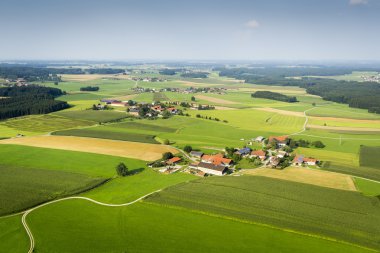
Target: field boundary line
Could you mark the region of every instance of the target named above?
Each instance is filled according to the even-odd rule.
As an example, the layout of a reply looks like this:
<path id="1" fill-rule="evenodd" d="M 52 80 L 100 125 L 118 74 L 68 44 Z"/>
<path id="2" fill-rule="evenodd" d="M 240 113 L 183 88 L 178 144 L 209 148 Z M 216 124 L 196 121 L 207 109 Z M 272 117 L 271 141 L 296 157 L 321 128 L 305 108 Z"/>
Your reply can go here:
<path id="1" fill-rule="evenodd" d="M 28 253 L 33 253 L 35 245 L 35 241 L 32 233 L 26 221 L 26 218 L 28 214 L 35 210 L 48 205 L 67 200 L 78 199 L 85 200 L 102 206 L 113 207 L 119 207 L 128 206 L 138 202 L 143 199 L 153 194 L 161 191 L 163 189 L 160 189 L 153 192 L 147 194 L 137 199 L 130 202 L 119 204 L 111 204 L 105 203 L 86 197 L 77 196 L 69 197 L 51 201 L 40 205 L 25 211 L 22 217 L 22 224 L 26 231 L 30 241 L 30 247 L 28 251 Z"/>

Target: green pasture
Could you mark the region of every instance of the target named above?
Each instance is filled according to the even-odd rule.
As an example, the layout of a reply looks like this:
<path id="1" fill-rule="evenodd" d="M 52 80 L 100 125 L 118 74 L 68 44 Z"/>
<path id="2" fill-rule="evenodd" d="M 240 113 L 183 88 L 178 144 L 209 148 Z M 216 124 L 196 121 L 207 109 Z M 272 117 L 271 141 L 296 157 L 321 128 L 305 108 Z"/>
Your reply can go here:
<path id="1" fill-rule="evenodd" d="M 380 146 L 372 147 L 362 145 L 361 147 L 360 145 L 360 154 L 359 161 L 361 166 L 373 167 L 376 168 L 380 169 Z"/>
<path id="2" fill-rule="evenodd" d="M 29 239 L 23 226 L 21 220 L 21 215 L 17 215 L 12 217 L 0 217 L 0 248 L 1 252 L 24 253 L 29 249 Z"/>
<path id="3" fill-rule="evenodd" d="M 95 124 L 82 117 L 72 118 L 60 117 L 60 115 L 67 113 L 63 111 L 56 114 L 34 115 L 22 117 L 11 119 L 1 122 L 0 125 L 19 131 L 24 132 L 22 131 L 29 132 L 44 133 L 54 131 L 66 129 L 71 128 L 84 127 L 89 126 Z"/>
<path id="4" fill-rule="evenodd" d="M 373 248 L 380 249 L 379 237 L 380 233 L 380 217 L 379 208 L 380 202 L 378 198 L 364 196 L 359 193 L 331 189 L 310 185 L 256 176 L 243 176 L 239 177 L 214 177 L 201 180 L 192 181 L 186 184 L 180 184 L 169 188 L 148 198 L 147 200 L 165 206 L 172 206 L 223 216 L 232 217 L 243 220 L 267 224 L 274 226 L 337 239 Z"/>
<path id="5" fill-rule="evenodd" d="M 71 101 L 89 100 L 100 100 L 106 97 L 107 96 L 98 95 L 95 93 L 71 93 L 73 94 L 69 94 L 58 97 L 57 100 L 66 101 L 70 102 L 69 103 L 69 105 Z"/>
<path id="6" fill-rule="evenodd" d="M 370 72 L 358 71 L 354 71 L 350 74 L 343 75 L 329 76 L 315 76 L 318 78 L 324 78 L 337 80 L 348 81 L 355 81 L 362 82 L 365 80 L 361 77 L 364 76 L 371 76 L 380 74 L 377 72 Z"/>
<path id="7" fill-rule="evenodd" d="M 32 147 L 17 145 L 10 145 L 0 144 L 0 165 L 6 167 L 15 167 L 28 168 L 32 169 L 37 168 L 47 170 L 52 170 L 82 174 L 94 177 L 103 177 L 110 178 L 116 175 L 115 167 L 116 167 L 118 163 L 123 162 L 131 169 L 135 169 L 144 168 L 146 163 L 142 161 L 120 157 L 73 151 L 69 151 L 43 148 Z"/>
<path id="8" fill-rule="evenodd" d="M 370 196 L 380 196 L 380 181 L 378 182 L 376 182 L 356 177 L 355 179 L 354 177 L 355 184 L 358 190 L 365 195 Z"/>
<path id="9" fill-rule="evenodd" d="M 325 106 L 321 106 L 316 108 L 312 110 L 307 113 L 309 116 L 330 117 L 344 118 L 361 119 L 380 119 L 380 114 L 368 113 L 368 111 L 364 109 L 352 108 L 347 105 L 343 104 L 332 103 Z"/>
<path id="10" fill-rule="evenodd" d="M 97 178 L 81 174 L 69 172 L 39 169 L 35 168 L 25 168 L 21 167 L 0 165 L 0 183 L 1 187 L 0 202 L 0 216 L 2 215 L 21 211 L 47 201 L 61 197 L 70 195 L 90 189 L 101 183 L 106 179 L 102 178 Z"/>
<path id="11" fill-rule="evenodd" d="M 156 135 L 151 135 L 135 133 L 130 133 L 121 131 L 117 131 L 114 127 L 113 130 L 109 132 L 109 128 L 97 127 L 93 128 L 77 129 L 72 129 L 63 131 L 59 131 L 52 133 L 53 135 L 70 136 L 75 136 L 86 137 L 97 138 L 117 140 L 137 142 L 149 143 L 156 144 L 160 144 L 154 139 Z"/>
<path id="12" fill-rule="evenodd" d="M 41 208 L 30 214 L 28 220 L 36 240 L 36 252 L 106 252 L 238 252 L 306 252 L 370 252 L 367 250 L 349 245 L 271 228 L 237 221 L 227 218 L 211 216 L 180 209 L 166 208 L 161 206 L 138 203 L 128 207 L 105 207 L 81 200 L 70 200 Z"/>
<path id="13" fill-rule="evenodd" d="M 119 120 L 127 117 L 127 114 L 122 112 L 118 112 L 110 110 L 99 111 L 95 110 L 88 110 L 68 111 L 64 110 L 59 112 L 54 113 L 54 115 L 57 115 L 69 118 L 69 119 L 78 120 L 84 120 L 96 122 L 102 122 L 100 123 Z"/>

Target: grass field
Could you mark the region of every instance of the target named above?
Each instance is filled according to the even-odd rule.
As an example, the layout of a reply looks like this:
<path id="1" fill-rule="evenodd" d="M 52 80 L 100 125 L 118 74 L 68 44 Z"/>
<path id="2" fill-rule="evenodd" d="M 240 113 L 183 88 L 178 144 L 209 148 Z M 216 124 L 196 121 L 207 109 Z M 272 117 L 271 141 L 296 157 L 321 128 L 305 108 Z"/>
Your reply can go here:
<path id="1" fill-rule="evenodd" d="M 115 167 L 116 167 L 118 163 L 123 162 L 132 170 L 142 168 L 144 168 L 146 163 L 142 161 L 120 157 L 80 152 L 59 150 L 53 149 L 35 147 L 16 145 L 0 145 L 0 165 L 4 167 L 15 167 L 32 169 L 36 168 L 40 169 L 58 171 L 73 173 L 78 173 L 94 177 L 101 177 L 110 178 L 116 175 Z"/>
<path id="2" fill-rule="evenodd" d="M 76 118 L 69 118 L 61 117 L 51 114 L 47 115 L 29 116 L 19 118 L 11 119 L 5 121 L 0 124 L 13 129 L 21 131 L 34 132 L 43 133 L 65 129 L 72 128 L 89 126 L 95 124 L 80 117 Z"/>
<path id="3" fill-rule="evenodd" d="M 30 214 L 28 220 L 36 238 L 36 252 L 42 252 L 119 252 L 253 252 L 322 252 L 369 252 L 367 250 L 323 239 L 310 237 L 266 227 L 235 221 L 227 218 L 215 217 L 192 212 L 159 206 L 139 203 L 129 207 L 116 208 L 104 207 L 79 200 L 71 200 L 42 208 Z"/>
<path id="4" fill-rule="evenodd" d="M 0 165 L 0 171 L 1 175 L 0 180 L 1 189 L 0 200 L 0 216 L 6 214 L 23 210 L 41 203 L 47 201 L 60 197 L 74 194 L 92 188 L 105 180 L 104 178 L 95 178 L 82 174 L 60 171 L 49 171 L 41 169 L 36 169 L 17 167 L 11 167 Z"/>
<path id="5" fill-rule="evenodd" d="M 165 94 L 165 93 L 160 92 L 158 93 L 154 93 L 153 96 L 153 101 L 170 101 L 170 100 Z"/>
<path id="6" fill-rule="evenodd" d="M 337 173 L 321 171 L 322 170 L 313 170 L 305 168 L 294 167 L 290 167 L 282 170 L 276 170 L 265 168 L 256 169 L 252 170 L 247 170 L 242 173 L 255 176 L 262 176 L 297 182 L 306 184 L 310 184 L 318 186 L 341 190 L 353 191 L 357 191 L 354 183 L 351 177 L 347 175 Z"/>
<path id="7" fill-rule="evenodd" d="M 356 186 L 360 192 L 361 192 L 365 195 L 370 196 L 380 196 L 380 182 L 374 182 L 369 180 L 358 178 L 354 178 Z"/>
<path id="8" fill-rule="evenodd" d="M 2 252 L 23 253 L 28 251 L 29 245 L 29 239 L 21 222 L 21 215 L 5 218 L 0 218 L 0 248 Z"/>
<path id="9" fill-rule="evenodd" d="M 359 158 L 360 166 L 371 167 L 380 169 L 380 148 L 379 146 L 377 147 L 361 146 L 360 149 L 360 154 Z"/>
<path id="10" fill-rule="evenodd" d="M 163 153 L 167 152 L 178 153 L 176 149 L 166 146 L 154 144 L 132 142 L 120 141 L 101 139 L 81 137 L 63 136 L 37 136 L 31 137 L 0 140 L 0 144 L 13 144 L 37 147 L 50 148 L 55 149 L 77 151 L 123 157 L 145 160 L 146 161 L 153 161 L 161 158 Z"/>
<path id="11" fill-rule="evenodd" d="M 96 122 L 100 122 L 102 123 L 106 122 L 119 120 L 127 117 L 126 113 L 111 111 L 106 111 L 84 110 L 78 111 L 80 110 L 76 111 L 61 111 L 54 114 L 57 115 L 65 117 L 72 119 L 78 120 L 78 119 Z"/>
<path id="12" fill-rule="evenodd" d="M 149 197 L 148 200 L 165 206 L 174 206 L 196 210 L 202 212 L 232 217 L 245 220 L 269 224 L 276 226 L 339 239 L 379 249 L 380 219 L 378 208 L 380 204 L 379 199 L 363 196 L 358 192 L 343 191 L 264 177 L 242 176 L 235 177 L 209 178 L 175 186 Z"/>
<path id="13" fill-rule="evenodd" d="M 127 141 L 147 143 L 158 144 L 160 143 L 154 139 L 156 137 L 153 135 L 142 134 L 136 133 L 132 133 L 112 131 L 104 131 L 104 128 L 96 127 L 97 128 L 76 129 L 61 131 L 54 132 L 53 135 L 68 136 L 73 136 L 86 137 L 106 139 L 118 140 Z"/>

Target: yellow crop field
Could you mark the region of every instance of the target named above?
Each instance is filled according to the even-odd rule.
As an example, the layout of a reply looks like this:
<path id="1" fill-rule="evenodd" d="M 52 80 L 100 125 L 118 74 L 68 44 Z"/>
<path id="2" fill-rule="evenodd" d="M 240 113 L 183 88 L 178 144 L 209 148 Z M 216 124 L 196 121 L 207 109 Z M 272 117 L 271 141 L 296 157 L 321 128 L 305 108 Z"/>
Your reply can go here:
<path id="1" fill-rule="evenodd" d="M 177 153 L 177 150 L 168 146 L 153 144 L 131 142 L 89 138 L 65 136 L 37 136 L 33 137 L 16 138 L 1 140 L 0 144 L 13 144 L 38 147 L 57 149 L 94 153 L 131 158 L 148 161 L 156 160 L 161 158 L 164 152 L 168 152 Z"/>

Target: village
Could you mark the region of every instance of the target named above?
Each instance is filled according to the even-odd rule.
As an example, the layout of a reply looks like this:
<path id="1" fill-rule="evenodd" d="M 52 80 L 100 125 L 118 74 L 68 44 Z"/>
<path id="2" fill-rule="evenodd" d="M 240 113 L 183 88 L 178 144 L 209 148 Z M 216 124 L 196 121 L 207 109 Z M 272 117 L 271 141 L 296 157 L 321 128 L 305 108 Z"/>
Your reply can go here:
<path id="1" fill-rule="evenodd" d="M 240 162 L 245 160 L 252 164 L 256 168 L 263 167 L 271 169 L 283 169 L 289 166 L 301 167 L 314 166 L 318 166 L 320 161 L 311 157 L 306 157 L 300 154 L 293 154 L 290 150 L 289 144 L 291 140 L 288 136 L 271 136 L 267 138 L 260 136 L 252 139 L 249 143 L 255 142 L 262 145 L 262 149 L 253 149 L 247 146 L 240 148 L 226 148 L 217 153 L 207 154 L 201 151 L 193 150 L 190 146 L 186 146 L 181 154 L 175 156 L 172 154 L 164 154 L 163 158 L 147 165 L 152 168 L 157 168 L 160 173 L 170 174 L 179 171 L 196 175 L 201 177 L 214 175 L 221 176 L 235 173 L 243 169 L 250 169 L 240 166 Z"/>

